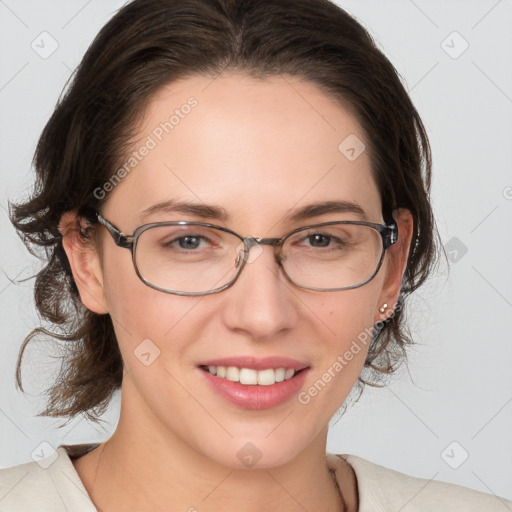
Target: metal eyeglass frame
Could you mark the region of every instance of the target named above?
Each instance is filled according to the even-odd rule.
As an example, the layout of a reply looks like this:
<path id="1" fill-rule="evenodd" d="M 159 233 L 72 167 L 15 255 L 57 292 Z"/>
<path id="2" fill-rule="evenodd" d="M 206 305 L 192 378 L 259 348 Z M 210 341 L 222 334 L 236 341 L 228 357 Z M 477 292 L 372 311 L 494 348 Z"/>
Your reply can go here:
<path id="1" fill-rule="evenodd" d="M 385 251 L 398 241 L 398 227 L 395 220 L 389 225 L 385 225 L 364 221 L 334 221 L 305 226 L 295 229 L 281 238 L 272 238 L 244 237 L 227 228 L 207 223 L 183 221 L 156 222 L 142 225 L 135 229 L 132 235 L 125 235 L 122 231 L 96 211 L 93 212 L 98 222 L 107 229 L 117 246 L 131 250 L 134 267 L 139 278 L 150 287 L 163 292 L 177 295 L 198 296 L 213 294 L 225 290 L 234 284 L 240 275 L 244 267 L 252 245 L 269 245 L 274 247 L 276 260 L 288 280 L 297 287 L 308 290 L 319 291 L 339 291 L 357 288 L 371 281 L 378 272 L 383 262 Z M 214 228 L 231 234 L 240 239 L 244 246 L 244 254 L 237 272 L 231 281 L 219 288 L 203 292 L 184 292 L 166 289 L 152 284 L 140 273 L 136 262 L 135 255 L 138 238 L 145 231 L 154 227 L 167 225 L 188 225 Z M 369 226 L 379 232 L 382 240 L 382 253 L 376 268 L 372 275 L 362 282 L 351 286 L 331 289 L 308 287 L 296 283 L 287 273 L 282 264 L 282 259 L 279 252 L 285 241 L 295 233 L 312 228 L 338 224 L 345 224 Z"/>

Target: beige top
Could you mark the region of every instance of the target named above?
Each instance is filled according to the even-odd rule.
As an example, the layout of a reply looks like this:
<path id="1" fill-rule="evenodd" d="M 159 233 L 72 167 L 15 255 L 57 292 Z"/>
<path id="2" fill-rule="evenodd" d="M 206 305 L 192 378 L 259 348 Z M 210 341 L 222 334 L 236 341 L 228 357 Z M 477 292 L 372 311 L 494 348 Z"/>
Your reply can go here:
<path id="1" fill-rule="evenodd" d="M 512 511 L 512 502 L 460 486 L 436 481 L 416 478 L 388 469 L 356 456 L 327 454 L 328 466 L 335 471 L 339 482 L 343 464 L 340 457 L 346 460 L 354 469 L 358 483 L 359 501 L 359 512 L 433 512 L 485 512 L 499 512 Z M 79 456 L 93 449 L 97 445 L 79 445 L 75 446 L 60 446 L 54 454 L 37 462 L 31 462 L 0 470 L 0 512 L 27 512 L 31 511 L 44 512 L 97 512 L 70 458 Z"/>

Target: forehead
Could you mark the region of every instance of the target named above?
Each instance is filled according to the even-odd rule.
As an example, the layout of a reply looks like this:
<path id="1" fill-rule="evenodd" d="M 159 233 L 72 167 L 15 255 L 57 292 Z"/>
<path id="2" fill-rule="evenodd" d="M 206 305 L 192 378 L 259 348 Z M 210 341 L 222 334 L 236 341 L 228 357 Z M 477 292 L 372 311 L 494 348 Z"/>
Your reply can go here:
<path id="1" fill-rule="evenodd" d="M 378 221 L 381 209 L 379 195 L 371 170 L 365 135 L 355 119 L 349 112 L 311 83 L 293 77 L 281 75 L 263 80 L 240 74 L 228 74 L 217 77 L 197 76 L 185 78 L 163 87 L 148 103 L 135 141 L 127 158 L 125 177 L 112 193 L 110 203 L 131 217 L 154 204 L 169 200 L 186 201 L 223 206 L 232 221 L 242 218 L 255 222 L 265 217 L 283 218 L 290 209 L 321 201 L 353 201 L 361 204 L 370 220 Z"/>

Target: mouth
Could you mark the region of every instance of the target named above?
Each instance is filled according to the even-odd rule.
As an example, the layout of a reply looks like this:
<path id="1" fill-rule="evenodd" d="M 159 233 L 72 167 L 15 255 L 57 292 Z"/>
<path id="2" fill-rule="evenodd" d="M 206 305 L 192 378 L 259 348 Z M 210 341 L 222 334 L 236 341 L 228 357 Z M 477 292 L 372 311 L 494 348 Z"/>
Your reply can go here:
<path id="1" fill-rule="evenodd" d="M 251 357 L 233 357 L 229 358 L 205 361 L 197 367 L 209 388 L 219 397 L 238 408 L 255 410 L 270 409 L 293 399 L 304 384 L 310 368 L 307 364 L 288 358 L 274 357 L 259 359 Z"/>
<path id="2" fill-rule="evenodd" d="M 299 370 L 292 368 L 278 367 L 280 368 L 270 368 L 259 370 L 244 367 L 213 365 L 201 365 L 200 368 L 210 374 L 222 379 L 248 386 L 254 385 L 263 386 L 269 386 L 292 379 L 294 376 L 308 368 L 303 368 Z"/>

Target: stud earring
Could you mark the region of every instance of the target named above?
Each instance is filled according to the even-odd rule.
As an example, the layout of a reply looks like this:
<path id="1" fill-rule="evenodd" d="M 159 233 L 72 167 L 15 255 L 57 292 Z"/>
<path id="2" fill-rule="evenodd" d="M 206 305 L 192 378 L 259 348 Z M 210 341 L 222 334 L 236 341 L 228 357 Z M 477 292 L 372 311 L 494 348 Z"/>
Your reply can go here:
<path id="1" fill-rule="evenodd" d="M 379 310 L 382 314 L 383 313 L 385 312 L 387 307 L 388 307 L 388 305 L 386 302 L 384 305 L 379 308 Z"/>

